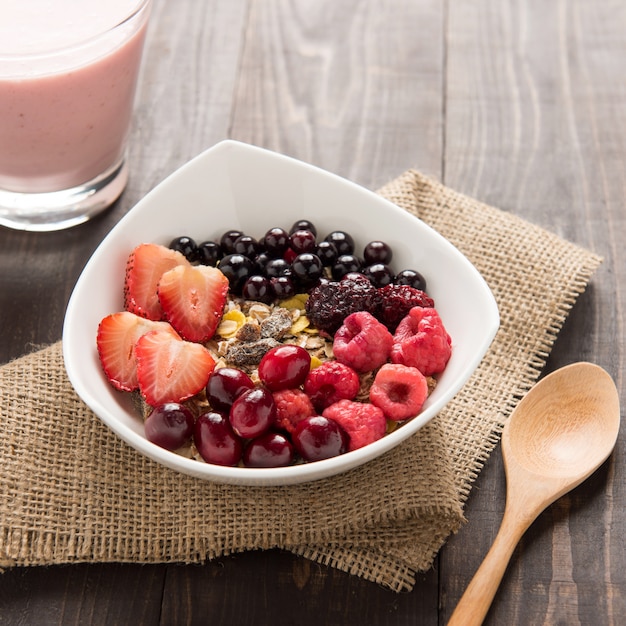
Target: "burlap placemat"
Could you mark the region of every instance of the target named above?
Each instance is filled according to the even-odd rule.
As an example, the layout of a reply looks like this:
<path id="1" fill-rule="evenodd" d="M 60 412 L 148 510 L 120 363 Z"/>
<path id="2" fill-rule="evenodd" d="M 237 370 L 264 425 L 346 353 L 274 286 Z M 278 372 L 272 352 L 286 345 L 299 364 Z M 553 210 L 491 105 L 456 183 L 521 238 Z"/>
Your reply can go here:
<path id="1" fill-rule="evenodd" d="M 600 261 L 599 257 L 518 218 L 457 193 L 414 171 L 408 171 L 379 192 L 432 226 L 468 256 L 489 283 L 500 307 L 501 327 L 488 354 L 469 383 L 431 423 L 397 449 L 363 467 L 330 479 L 292 487 L 251 488 L 219 485 L 180 475 L 138 454 L 110 432 L 76 396 L 65 374 L 60 342 L 0 367 L 0 567 L 86 562 L 198 562 L 239 551 L 280 547 L 360 576 L 398 591 L 412 588 L 416 571 L 428 569 L 442 543 L 463 524 L 463 507 L 472 483 L 498 440 L 505 419 L 539 375 L 562 323 Z"/>

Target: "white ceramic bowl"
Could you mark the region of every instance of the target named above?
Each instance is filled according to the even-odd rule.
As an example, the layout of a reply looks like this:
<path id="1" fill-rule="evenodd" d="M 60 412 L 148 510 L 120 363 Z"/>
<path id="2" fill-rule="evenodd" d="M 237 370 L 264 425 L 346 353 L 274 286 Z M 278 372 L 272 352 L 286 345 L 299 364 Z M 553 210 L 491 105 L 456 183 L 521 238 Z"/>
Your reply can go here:
<path id="1" fill-rule="evenodd" d="M 96 250 L 82 272 L 68 304 L 63 333 L 64 358 L 69 379 L 81 398 L 107 426 L 135 449 L 168 467 L 200 478 L 226 483 L 253 485 L 285 485 L 320 479 L 354 468 L 384 453 L 419 430 L 458 392 L 477 367 L 499 327 L 497 305 L 486 283 L 466 258 L 445 239 L 415 217 L 364 188 L 312 166 L 272 152 L 233 141 L 223 141 L 190 161 L 152 190 L 117 224 Z M 102 317 L 122 309 L 122 288 L 126 260 L 132 248 L 143 242 L 167 243 L 183 233 L 199 241 L 218 238 L 226 229 L 239 228 L 258 238 L 274 225 L 289 228 L 296 219 L 311 219 L 321 235 L 340 228 L 351 233 L 360 249 L 371 239 L 385 240 L 394 250 L 394 269 L 415 268 L 426 277 L 429 292 L 453 342 L 452 357 L 422 412 L 408 423 L 375 443 L 332 459 L 282 468 L 262 469 L 218 466 L 188 459 L 154 445 L 145 438 L 142 421 L 132 407 L 130 397 L 112 388 L 102 371 L 96 349 L 96 331 Z"/>

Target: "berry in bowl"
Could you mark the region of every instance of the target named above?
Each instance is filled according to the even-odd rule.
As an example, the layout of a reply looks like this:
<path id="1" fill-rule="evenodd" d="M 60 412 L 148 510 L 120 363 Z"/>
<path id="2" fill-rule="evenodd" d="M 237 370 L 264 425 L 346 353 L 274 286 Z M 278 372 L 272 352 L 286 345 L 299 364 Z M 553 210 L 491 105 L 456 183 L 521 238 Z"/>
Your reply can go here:
<path id="1" fill-rule="evenodd" d="M 162 182 L 130 211 L 101 243 L 81 274 L 68 305 L 63 334 L 64 359 L 70 380 L 80 397 L 108 427 L 138 451 L 172 469 L 204 479 L 246 485 L 285 485 L 320 479 L 354 468 L 388 451 L 427 423 L 461 388 L 479 364 L 497 331 L 499 320 L 494 298 L 475 268 L 452 245 L 419 220 L 370 191 L 307 164 L 245 144 L 226 140 L 201 154 Z"/>

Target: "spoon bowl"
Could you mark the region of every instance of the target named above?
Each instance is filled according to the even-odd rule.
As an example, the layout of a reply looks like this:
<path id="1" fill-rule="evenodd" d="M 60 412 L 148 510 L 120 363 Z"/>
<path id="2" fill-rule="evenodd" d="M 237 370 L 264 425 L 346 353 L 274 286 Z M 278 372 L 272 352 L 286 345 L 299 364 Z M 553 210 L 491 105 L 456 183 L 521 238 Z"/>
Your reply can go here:
<path id="1" fill-rule="evenodd" d="M 611 453 L 616 443 L 620 424 L 619 397 L 613 379 L 598 365 L 583 362 L 564 367 L 545 377 L 521 400 L 505 425 L 502 435 L 502 450 L 507 482 L 507 497 L 502 523 L 492 546 L 453 613 L 448 626 L 481 624 L 490 606 L 514 550 L 522 535 L 542 511 L 560 497 L 581 483 L 601 466 Z"/>

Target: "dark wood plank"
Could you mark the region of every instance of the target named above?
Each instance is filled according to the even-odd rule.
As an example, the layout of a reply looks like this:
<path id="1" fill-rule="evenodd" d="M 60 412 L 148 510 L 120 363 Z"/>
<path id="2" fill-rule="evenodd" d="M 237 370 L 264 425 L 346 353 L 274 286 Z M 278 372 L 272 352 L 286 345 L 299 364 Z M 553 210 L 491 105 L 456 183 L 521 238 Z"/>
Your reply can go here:
<path id="1" fill-rule="evenodd" d="M 541 3 L 452 2 L 449 6 L 446 147 L 446 182 L 458 189 L 527 218 L 604 256 L 606 261 L 568 320 L 549 362 L 549 370 L 576 360 L 591 360 L 603 366 L 615 377 L 623 397 L 624 358 L 622 346 L 624 283 L 624 167 L 626 124 L 623 114 L 626 98 L 621 69 L 626 61 L 626 47 L 620 33 L 626 23 L 626 7 L 606 2 Z M 620 444 L 613 457 L 593 478 L 553 506 L 531 527 L 514 556 L 486 624 L 619 623 L 626 613 L 623 559 L 624 516 L 614 503 L 623 502 L 624 490 L 617 474 L 625 459 Z M 467 508 L 468 525 L 443 549 L 440 561 L 443 581 L 444 619 L 448 617 L 495 536 L 504 505 L 504 480 L 501 456 L 497 450 L 482 473 Z"/>
<path id="2" fill-rule="evenodd" d="M 270 1 L 252 4 L 237 90 L 231 134 L 233 138 L 276 150 L 322 167 L 373 189 L 378 188 L 411 166 L 436 176 L 441 174 L 443 107 L 442 76 L 444 54 L 443 39 L 444 12 L 442 3 L 435 0 L 412 2 L 393 0 L 384 3 L 358 0 L 322 3 Z"/>
<path id="3" fill-rule="evenodd" d="M 398 594 L 333 569 L 316 564 L 283 551 L 268 551 L 255 553 L 246 553 L 216 560 L 205 567 L 169 567 L 164 596 L 162 624 L 205 624 L 210 619 L 210 624 L 252 626 L 258 624 L 277 624 L 281 625 L 321 624 L 332 626 L 351 624 L 408 625 L 419 624 L 437 624 L 437 602 L 438 576 L 434 570 L 418 577 L 418 592 Z"/>
<path id="4" fill-rule="evenodd" d="M 279 151 L 329 169 L 374 189 L 412 165 L 441 176 L 442 126 L 443 11 L 439 2 L 415 4 L 395 0 L 390 6 L 372 2 L 330 3 L 323 6 L 304 2 L 265 2 L 252 4 L 237 87 L 230 137 Z M 367 623 L 371 618 L 380 624 L 437 623 L 437 574 L 435 569 L 420 578 L 415 593 L 400 596 L 369 583 L 285 553 L 241 555 L 221 560 L 219 570 L 210 564 L 205 571 L 170 567 L 165 592 L 164 623 L 199 619 L 208 613 L 216 623 L 254 623 L 261 613 L 264 623 Z M 424 37 L 412 36 L 418 24 L 423 29 Z"/>
<path id="5" fill-rule="evenodd" d="M 79 274 L 98 243 L 139 198 L 185 161 L 227 135 L 248 1 L 169 2 L 155 0 L 137 96 L 137 107 L 129 145 L 131 177 L 127 188 L 118 202 L 104 214 L 84 225 L 58 233 L 36 234 L 0 229 L 0 306 L 0 364 L 60 339 L 66 304 Z M 96 565 L 9 570 L 0 576 L 0 623 L 5 624 L 159 624 L 166 566 Z"/>
<path id="6" fill-rule="evenodd" d="M 159 624 L 165 566 L 120 565 L 116 564 L 92 565 L 83 565 L 28 568 L 19 568 L 7 571 L 0 575 L 0 623 L 4 626 L 23 624 L 36 624 L 40 626 L 59 624 L 86 624 L 102 626 L 124 624 Z"/>
<path id="7" fill-rule="evenodd" d="M 301 0 L 233 1 L 155 0 L 131 141 L 131 182 L 119 202 L 95 221 L 64 233 L 37 235 L 0 230 L 0 363 L 60 338 L 65 305 L 81 269 L 101 239 L 141 196 L 189 158 L 227 136 L 284 152 L 336 172 L 373 189 L 413 166 L 464 192 L 525 217 L 605 256 L 605 263 L 571 315 L 556 344 L 548 369 L 581 359 L 599 362 L 615 377 L 623 398 L 623 339 L 626 260 L 623 243 L 626 238 L 624 166 L 626 158 L 625 7 L 617 2 L 577 0 L 568 3 L 461 1 L 357 1 L 312 3 Z M 0 624 L 137 623 L 444 624 L 496 534 L 504 504 L 504 479 L 500 452 L 495 451 L 479 478 L 467 506 L 468 523 L 443 549 L 434 569 L 419 578 L 413 593 L 397 595 L 359 579 L 278 550 L 237 555 L 202 566 L 85 565 L 9 570 L 0 576 Z M 486 624 L 620 623 L 626 613 L 624 486 L 624 446 L 621 438 L 613 458 L 591 479 L 544 513 L 520 543 Z"/>

